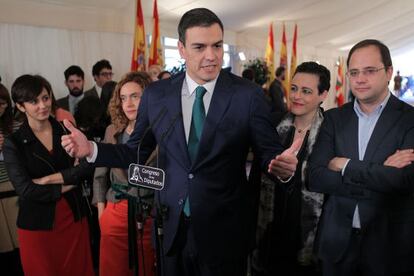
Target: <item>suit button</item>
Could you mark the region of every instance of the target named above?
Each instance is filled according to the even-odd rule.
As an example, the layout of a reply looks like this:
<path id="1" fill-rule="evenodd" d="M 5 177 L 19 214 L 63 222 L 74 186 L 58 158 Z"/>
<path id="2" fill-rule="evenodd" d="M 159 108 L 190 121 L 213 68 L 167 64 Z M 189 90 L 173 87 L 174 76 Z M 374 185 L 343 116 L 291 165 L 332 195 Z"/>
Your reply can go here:
<path id="1" fill-rule="evenodd" d="M 181 205 L 185 202 L 184 201 L 183 199 L 179 199 L 178 204 Z"/>
<path id="2" fill-rule="evenodd" d="M 194 177 L 195 176 L 191 173 L 188 175 L 188 179 L 193 179 Z"/>

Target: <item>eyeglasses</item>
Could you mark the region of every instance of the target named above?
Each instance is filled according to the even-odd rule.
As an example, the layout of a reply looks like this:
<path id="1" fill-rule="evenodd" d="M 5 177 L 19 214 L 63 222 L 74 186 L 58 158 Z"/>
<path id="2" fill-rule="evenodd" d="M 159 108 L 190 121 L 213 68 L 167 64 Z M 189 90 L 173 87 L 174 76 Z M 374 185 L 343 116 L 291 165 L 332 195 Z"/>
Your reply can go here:
<path id="1" fill-rule="evenodd" d="M 115 73 L 109 72 L 101 72 L 99 75 L 103 77 L 112 77 L 114 74 Z"/>
<path id="2" fill-rule="evenodd" d="M 362 69 L 364 70 L 353 69 L 347 72 L 347 76 L 351 78 L 357 78 L 362 72 L 362 75 L 366 77 L 370 77 L 374 76 L 377 72 L 381 70 L 386 69 L 386 67 L 378 68 L 372 67 L 368 67 L 370 68 Z"/>

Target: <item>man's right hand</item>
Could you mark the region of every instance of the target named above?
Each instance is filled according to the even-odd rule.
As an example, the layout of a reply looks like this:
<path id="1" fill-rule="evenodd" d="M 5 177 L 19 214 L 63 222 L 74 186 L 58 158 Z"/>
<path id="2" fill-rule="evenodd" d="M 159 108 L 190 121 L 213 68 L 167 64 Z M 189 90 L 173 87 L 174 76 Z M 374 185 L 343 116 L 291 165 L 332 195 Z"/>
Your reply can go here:
<path id="1" fill-rule="evenodd" d="M 93 147 L 92 142 L 89 141 L 83 133 L 72 125 L 72 123 L 65 119 L 63 122 L 65 127 L 72 133 L 65 135 L 61 136 L 61 145 L 70 156 L 78 158 L 88 157 L 92 156 L 93 152 Z"/>
<path id="2" fill-rule="evenodd" d="M 406 149 L 402 150 L 397 150 L 395 153 L 388 157 L 384 163 L 385 166 L 391 166 L 397 168 L 402 168 L 406 166 L 411 164 L 414 160 L 414 150 L 412 149 Z"/>

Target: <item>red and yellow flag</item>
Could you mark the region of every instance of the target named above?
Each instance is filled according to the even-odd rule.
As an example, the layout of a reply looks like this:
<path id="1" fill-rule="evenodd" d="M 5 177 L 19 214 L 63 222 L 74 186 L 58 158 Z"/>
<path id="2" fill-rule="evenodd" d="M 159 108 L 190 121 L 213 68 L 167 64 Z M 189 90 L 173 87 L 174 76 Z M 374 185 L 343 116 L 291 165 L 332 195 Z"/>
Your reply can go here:
<path id="1" fill-rule="evenodd" d="M 270 83 L 274 80 L 275 76 L 274 59 L 274 41 L 273 32 L 272 23 L 270 23 L 269 30 L 268 38 L 267 43 L 265 54 L 265 62 L 267 66 L 269 73 L 269 78 L 268 82 Z"/>
<path id="2" fill-rule="evenodd" d="M 158 1 L 154 0 L 153 17 L 153 29 L 151 41 L 151 46 L 149 60 L 149 66 L 152 65 L 157 65 L 164 66 L 163 50 L 162 49 L 160 39 L 159 24 L 159 20 L 157 8 L 157 2 Z"/>
<path id="3" fill-rule="evenodd" d="M 290 73 L 287 88 L 288 86 L 287 93 L 287 97 L 289 97 L 291 82 L 293 78 L 293 76 L 296 70 L 297 64 L 297 24 L 295 24 L 293 39 L 292 44 L 291 65 L 290 63 Z M 287 101 L 289 107 L 290 100 Z"/>
<path id="4" fill-rule="evenodd" d="M 285 79 L 283 82 L 283 86 L 285 90 L 286 94 L 287 95 L 285 95 L 288 102 L 289 97 L 288 99 L 289 88 L 288 90 L 289 82 L 289 76 L 287 60 L 287 46 L 285 28 L 285 24 L 283 24 L 283 29 L 281 46 L 280 53 L 280 66 L 286 67 L 285 68 Z"/>
<path id="5" fill-rule="evenodd" d="M 297 24 L 295 24 L 293 39 L 292 44 L 291 65 L 290 63 L 290 76 L 289 81 L 291 81 L 295 72 L 297 65 Z"/>
<path id="6" fill-rule="evenodd" d="M 135 24 L 134 40 L 133 47 L 131 65 L 131 71 L 145 71 L 146 69 L 145 58 L 146 60 L 146 49 L 144 24 L 144 20 L 141 5 L 141 1 L 137 0 Z"/>
<path id="7" fill-rule="evenodd" d="M 340 58 L 338 59 L 338 63 L 337 78 L 335 87 L 336 93 L 336 99 L 337 105 L 338 107 L 342 106 L 345 102 L 345 98 L 344 79 L 344 72 L 343 67 L 344 63 L 342 58 Z"/>

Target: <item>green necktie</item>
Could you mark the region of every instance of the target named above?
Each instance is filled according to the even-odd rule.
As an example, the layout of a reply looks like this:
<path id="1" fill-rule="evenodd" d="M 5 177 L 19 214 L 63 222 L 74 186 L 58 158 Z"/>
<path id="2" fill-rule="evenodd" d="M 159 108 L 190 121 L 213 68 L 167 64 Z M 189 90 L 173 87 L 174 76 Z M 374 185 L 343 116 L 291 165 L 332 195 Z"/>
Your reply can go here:
<path id="1" fill-rule="evenodd" d="M 198 86 L 196 89 L 196 97 L 193 105 L 191 125 L 188 143 L 188 149 L 191 161 L 193 163 L 197 154 L 199 142 L 200 141 L 203 128 L 204 121 L 206 116 L 205 111 L 203 100 L 203 97 L 207 91 L 203 86 Z M 187 197 L 184 206 L 183 210 L 186 216 L 190 216 L 190 209 L 188 195 Z"/>

